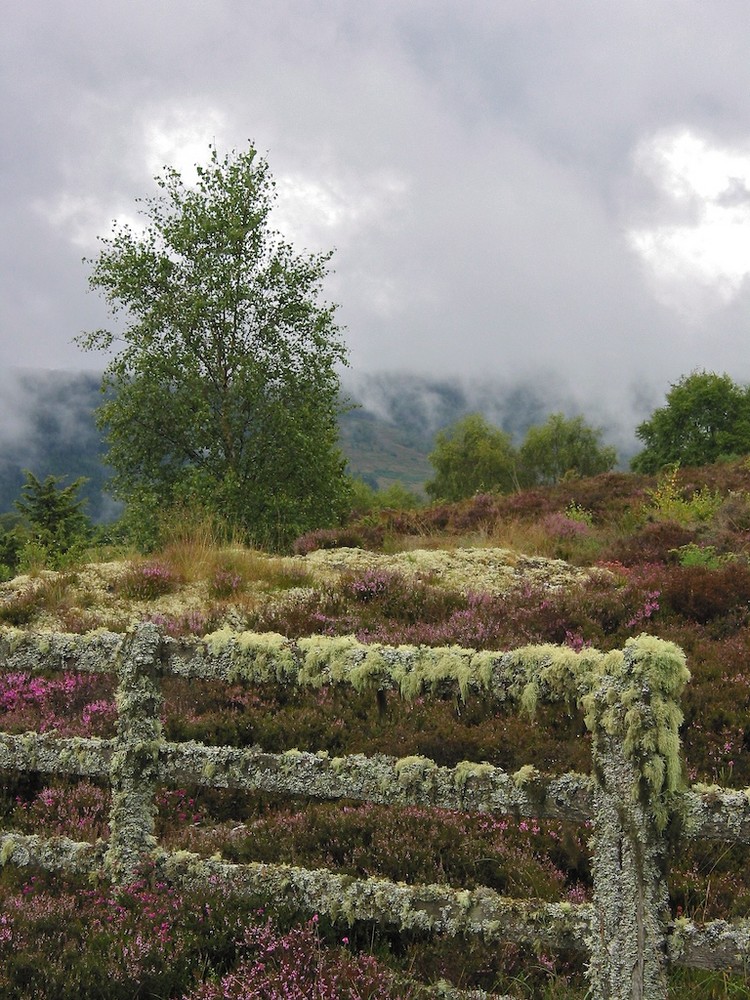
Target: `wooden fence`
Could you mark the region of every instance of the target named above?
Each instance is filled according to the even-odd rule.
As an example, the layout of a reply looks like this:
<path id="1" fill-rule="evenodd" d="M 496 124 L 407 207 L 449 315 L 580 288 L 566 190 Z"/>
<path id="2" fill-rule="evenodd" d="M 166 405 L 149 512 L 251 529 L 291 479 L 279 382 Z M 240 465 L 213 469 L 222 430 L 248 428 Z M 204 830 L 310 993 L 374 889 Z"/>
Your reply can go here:
<path id="1" fill-rule="evenodd" d="M 101 631 L 82 636 L 0 629 L 0 668 L 37 672 L 63 670 L 118 673 L 118 729 L 114 739 L 60 738 L 53 733 L 0 734 L 0 768 L 110 779 L 112 793 L 109 842 L 94 844 L 0 832 L 0 862 L 79 872 L 102 870 L 116 880 L 127 881 L 147 859 L 155 863 L 167 878 L 182 884 L 220 879 L 236 891 L 290 900 L 300 907 L 346 921 L 376 921 L 403 929 L 534 943 L 546 948 L 579 950 L 587 954 L 591 996 L 597 1000 L 658 1000 L 667 996 L 667 970 L 671 964 L 746 972 L 750 966 L 750 920 L 697 924 L 685 918 L 669 919 L 665 878 L 667 855 L 665 828 L 677 819 L 684 837 L 750 843 L 750 793 L 682 784 L 679 696 L 689 676 L 680 648 L 644 634 L 612 653 L 536 645 L 506 653 L 359 644 L 354 638 L 314 637 L 293 642 L 274 634 L 217 632 L 203 639 L 177 641 L 163 636 L 155 625 L 143 624 L 126 636 Z M 259 863 L 241 865 L 160 849 L 154 835 L 154 799 L 159 783 L 253 790 L 326 799 L 347 799 L 593 822 L 593 903 L 578 904 L 504 898 L 488 888 L 462 890 L 440 885 L 409 885 L 290 866 Z M 350 684 L 359 689 L 399 690 L 405 698 L 453 689 L 462 697 L 470 691 L 532 713 L 538 703 L 582 706 L 592 738 L 593 774 L 542 775 L 531 765 L 511 774 L 485 763 L 463 762 L 450 769 L 423 757 L 343 756 L 289 750 L 284 753 L 164 741 L 160 724 L 161 676 L 302 685 Z"/>

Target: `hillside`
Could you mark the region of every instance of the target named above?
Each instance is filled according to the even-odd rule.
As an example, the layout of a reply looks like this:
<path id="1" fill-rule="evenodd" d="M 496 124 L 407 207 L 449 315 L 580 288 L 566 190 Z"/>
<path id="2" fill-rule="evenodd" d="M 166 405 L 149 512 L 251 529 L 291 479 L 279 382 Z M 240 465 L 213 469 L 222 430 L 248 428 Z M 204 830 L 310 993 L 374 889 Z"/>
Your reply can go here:
<path id="1" fill-rule="evenodd" d="M 435 432 L 470 412 L 479 412 L 520 441 L 530 425 L 543 422 L 552 409 L 578 411 L 564 393 L 553 394 L 527 383 L 437 379 L 401 373 L 347 375 L 343 388 L 347 407 L 340 417 L 341 445 L 351 472 L 375 488 L 385 488 L 397 481 L 418 492 L 433 472 L 426 456 L 432 451 Z M 11 511 L 24 479 L 22 470 L 29 468 L 40 480 L 49 475 L 66 476 L 68 482 L 82 476 L 88 480 L 81 493 L 88 501 L 88 512 L 96 523 L 115 519 L 120 509 L 105 492 L 109 471 L 104 463 L 105 448 L 92 416 L 101 399 L 99 374 L 88 372 L 22 371 L 5 370 L 0 381 L 3 417 L 0 421 L 0 514 Z M 609 435 L 619 446 L 621 462 L 626 462 L 634 447 L 626 431 L 612 427 Z"/>
<path id="2" fill-rule="evenodd" d="M 750 465 L 741 461 L 654 478 L 616 473 L 507 496 L 491 496 L 379 516 L 299 543 L 298 554 L 284 558 L 239 548 L 221 548 L 203 534 L 181 533 L 151 557 L 116 551 L 57 573 L 44 570 L 0 585 L 0 626 L 14 643 L 28 630 L 121 631 L 147 619 L 175 638 L 273 633 L 294 642 L 308 636 L 368 648 L 378 643 L 450 657 L 452 646 L 492 652 L 550 643 L 587 663 L 589 653 L 621 650 L 641 633 L 684 649 L 691 677 L 681 697 L 683 780 L 717 802 L 723 788 L 742 790 L 750 787 Z M 249 982 L 236 926 L 261 939 L 271 976 L 278 955 L 296 954 L 294 941 L 319 958 L 321 977 L 380 975 L 379 992 L 352 994 L 403 1000 L 420 995 L 388 972 L 435 984 L 439 979 L 520 999 L 582 1000 L 586 989 L 581 953 L 542 953 L 529 946 L 410 933 L 397 936 L 371 922 L 349 924 L 270 907 L 257 927 L 228 894 L 213 893 L 206 927 L 189 922 L 202 906 L 190 892 L 145 883 L 115 898 L 76 881 L 9 868 L 0 884 L 0 902 L 13 927 L 13 938 L 0 934 L 0 990 L 20 999 L 24 982 L 44 983 L 39 993 L 74 1000 L 66 984 L 105 973 L 117 1000 L 141 982 L 160 1000 L 210 1000 L 241 995 L 228 979 L 222 995 L 190 980 L 190 954 L 201 953 L 205 975 L 238 967 Z M 489 889 L 508 896 L 577 904 L 592 899 L 590 831 L 585 823 L 484 813 L 211 789 L 186 785 L 158 790 L 158 837 L 167 848 L 230 861 L 332 867 L 349 876 Z M 380 753 L 403 769 L 427 758 L 441 768 L 494 767 L 514 776 L 590 771 L 591 737 L 579 705 L 539 705 L 530 717 L 508 705 L 498 709 L 472 690 L 400 697 L 399 692 L 312 685 L 309 691 L 276 685 L 164 680 L 163 736 L 169 740 L 315 755 L 316 761 Z M 93 673 L 74 683 L 68 675 L 0 674 L 0 698 L 6 731 L 55 730 L 58 737 L 113 737 L 117 712 L 112 678 Z M 669 905 L 673 916 L 697 921 L 750 917 L 750 844 L 675 838 L 670 847 Z M 4 828 L 92 840 L 108 836 L 109 794 L 105 782 L 39 774 L 5 781 L 0 806 Z M 748 974 L 677 968 L 671 974 L 673 996 L 720 1000 L 748 995 Z M 127 982 L 118 980 L 118 954 L 138 934 L 144 943 Z M 110 911 L 112 926 L 89 935 Z M 355 955 L 379 964 L 354 968 Z"/>

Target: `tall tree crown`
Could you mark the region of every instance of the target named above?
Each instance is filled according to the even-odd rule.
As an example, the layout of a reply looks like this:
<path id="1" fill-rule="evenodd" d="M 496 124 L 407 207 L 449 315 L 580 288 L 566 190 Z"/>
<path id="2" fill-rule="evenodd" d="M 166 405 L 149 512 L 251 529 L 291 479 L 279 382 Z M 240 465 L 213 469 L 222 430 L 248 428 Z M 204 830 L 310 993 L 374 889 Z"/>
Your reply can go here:
<path id="1" fill-rule="evenodd" d="M 306 529 L 332 523 L 338 517 L 345 493 L 342 459 L 337 446 L 338 366 L 346 363 L 346 351 L 335 318 L 335 307 L 320 298 L 331 253 L 299 254 L 269 226 L 275 191 L 267 162 L 253 148 L 221 157 L 212 146 L 208 166 L 198 166 L 195 186 L 187 187 L 178 171 L 167 168 L 157 181 L 161 193 L 140 203 L 145 223 L 142 231 L 128 225 L 116 228 L 91 264 L 90 286 L 102 292 L 114 314 L 123 314 L 123 331 L 98 330 L 78 339 L 85 350 L 118 351 L 105 370 L 99 425 L 106 431 L 116 494 L 132 504 L 168 506 L 177 501 L 202 503 L 258 542 L 280 545 Z"/>

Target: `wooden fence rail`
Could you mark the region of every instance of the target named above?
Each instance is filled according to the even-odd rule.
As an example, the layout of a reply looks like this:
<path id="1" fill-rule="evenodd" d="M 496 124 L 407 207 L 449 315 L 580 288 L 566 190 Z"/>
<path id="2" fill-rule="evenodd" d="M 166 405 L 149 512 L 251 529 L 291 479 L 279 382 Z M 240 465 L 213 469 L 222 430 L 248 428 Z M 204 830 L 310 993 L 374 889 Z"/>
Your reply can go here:
<path id="1" fill-rule="evenodd" d="M 360 644 L 352 638 L 314 637 L 293 642 L 275 634 L 217 632 L 198 641 L 165 638 L 155 625 L 143 624 L 126 637 L 101 631 L 82 636 L 0 629 L 0 668 L 23 671 L 71 670 L 118 673 L 118 727 L 115 739 L 59 738 L 52 734 L 0 735 L 0 768 L 108 778 L 112 789 L 109 842 L 93 844 L 0 832 L 0 862 L 82 872 L 100 870 L 125 882 L 149 859 L 176 883 L 205 883 L 219 878 L 238 891 L 293 901 L 301 907 L 347 921 L 372 920 L 409 930 L 480 934 L 486 939 L 534 943 L 587 953 L 591 996 L 597 1000 L 665 999 L 670 964 L 738 971 L 750 968 L 750 920 L 699 923 L 668 917 L 665 826 L 676 817 L 685 836 L 750 843 L 750 792 L 682 785 L 679 697 L 689 675 L 680 649 L 648 635 L 629 640 L 623 650 L 607 653 L 537 645 L 505 653 Z M 349 799 L 592 822 L 594 902 L 579 904 L 508 899 L 489 889 L 460 890 L 441 885 L 408 885 L 286 865 L 236 864 L 160 849 L 154 835 L 154 797 L 159 783 L 183 783 L 332 799 Z M 529 765 L 512 774 L 485 763 L 463 762 L 450 769 L 423 757 L 330 756 L 292 750 L 280 753 L 164 741 L 160 724 L 161 676 L 302 685 L 350 684 L 359 689 L 398 690 L 405 697 L 457 689 L 462 696 L 471 691 L 532 713 L 538 703 L 582 706 L 592 738 L 593 774 L 542 775 Z"/>

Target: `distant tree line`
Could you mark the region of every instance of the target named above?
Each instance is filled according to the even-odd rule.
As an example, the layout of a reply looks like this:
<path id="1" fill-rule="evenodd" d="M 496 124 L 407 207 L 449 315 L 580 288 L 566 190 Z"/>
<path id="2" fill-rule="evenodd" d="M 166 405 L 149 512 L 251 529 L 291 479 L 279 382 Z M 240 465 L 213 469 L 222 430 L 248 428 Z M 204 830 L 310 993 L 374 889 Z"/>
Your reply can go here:
<path id="1" fill-rule="evenodd" d="M 615 449 L 601 443 L 601 431 L 588 426 L 582 417 L 566 418 L 562 413 L 551 414 L 545 424 L 530 428 L 520 448 L 515 448 L 509 434 L 488 424 L 481 414 L 470 414 L 436 436 L 435 448 L 429 457 L 436 475 L 424 485 L 428 495 L 435 500 L 456 501 L 479 492 L 496 491 L 505 493 L 532 486 L 552 484 L 567 476 L 589 476 L 608 471 L 614 467 L 617 457 Z"/>
<path id="2" fill-rule="evenodd" d="M 553 484 L 568 476 L 591 476 L 613 469 L 617 460 L 615 449 L 602 444 L 602 430 L 590 427 L 581 416 L 570 418 L 555 412 L 543 424 L 529 428 L 519 448 L 515 448 L 509 434 L 489 424 L 481 414 L 470 414 L 437 434 L 434 448 L 429 458 L 436 474 L 424 486 L 430 498 L 454 501 L 485 491 L 509 492 L 516 489 Z M 656 409 L 649 418 L 637 427 L 636 434 L 646 447 L 631 460 L 631 470 L 652 475 L 671 465 L 698 466 L 750 454 L 750 387 L 737 384 L 729 376 L 699 370 L 685 376 L 671 386 L 664 406 Z"/>

